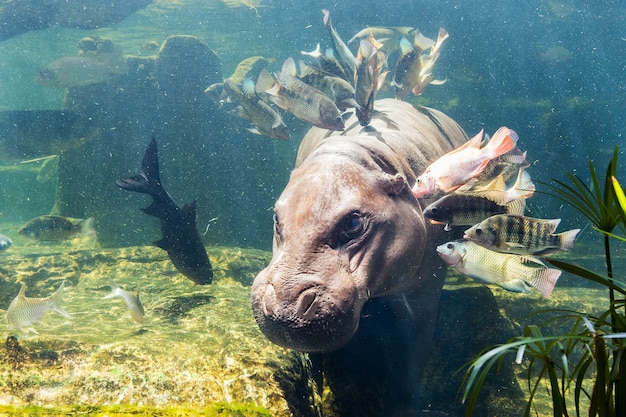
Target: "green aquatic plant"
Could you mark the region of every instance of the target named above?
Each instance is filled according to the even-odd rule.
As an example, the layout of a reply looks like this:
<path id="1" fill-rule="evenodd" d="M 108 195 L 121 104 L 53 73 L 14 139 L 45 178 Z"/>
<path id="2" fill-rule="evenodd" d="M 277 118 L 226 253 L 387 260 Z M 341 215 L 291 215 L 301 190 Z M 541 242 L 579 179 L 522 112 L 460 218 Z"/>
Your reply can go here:
<path id="1" fill-rule="evenodd" d="M 524 356 L 529 358 L 527 374 L 527 387 L 529 395 L 523 415 L 530 416 L 533 409 L 533 402 L 541 386 L 546 385 L 552 400 L 552 412 L 554 416 L 569 416 L 573 404 L 576 416 L 581 415 L 583 405 L 589 407 L 585 415 L 605 417 L 626 416 L 626 276 L 616 277 L 612 268 L 610 238 L 626 239 L 626 196 L 616 178 L 618 147 L 608 165 L 602 188 L 593 163 L 589 162 L 591 187 L 575 174 L 567 173 L 569 182 L 553 180 L 556 185 L 546 184 L 551 194 L 586 217 L 597 231 L 603 233 L 606 267 L 606 274 L 594 271 L 576 264 L 556 259 L 546 259 L 553 265 L 562 270 L 603 286 L 609 291 L 608 308 L 598 315 L 572 310 L 551 311 L 557 316 L 538 325 L 527 325 L 523 334 L 482 354 L 470 363 L 464 379 L 463 400 L 467 402 L 467 415 L 472 417 L 481 386 L 493 367 L 501 364 L 507 354 L 517 352 L 516 362 L 521 363 Z M 545 335 L 543 331 L 548 325 L 563 321 L 574 322 L 567 334 Z M 617 227 L 622 231 L 621 235 L 613 233 Z"/>

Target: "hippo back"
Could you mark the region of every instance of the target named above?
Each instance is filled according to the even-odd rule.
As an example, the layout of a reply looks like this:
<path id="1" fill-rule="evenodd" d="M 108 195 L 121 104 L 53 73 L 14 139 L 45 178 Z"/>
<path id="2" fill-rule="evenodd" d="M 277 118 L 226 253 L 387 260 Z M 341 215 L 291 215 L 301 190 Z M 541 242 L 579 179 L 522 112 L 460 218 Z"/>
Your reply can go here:
<path id="1" fill-rule="evenodd" d="M 466 134 L 456 122 L 440 111 L 422 106 L 415 107 L 406 102 L 394 99 L 383 99 L 376 102 L 375 112 L 368 127 L 362 127 L 354 114 L 345 122 L 346 129 L 342 132 L 323 129 L 315 127 L 311 128 L 302 140 L 296 159 L 295 166 L 298 167 L 325 138 L 340 136 L 373 136 L 378 138 L 394 150 L 396 154 L 403 155 L 415 175 L 407 178 L 411 187 L 417 177 L 428 165 L 439 157 L 464 143 L 467 139 Z"/>

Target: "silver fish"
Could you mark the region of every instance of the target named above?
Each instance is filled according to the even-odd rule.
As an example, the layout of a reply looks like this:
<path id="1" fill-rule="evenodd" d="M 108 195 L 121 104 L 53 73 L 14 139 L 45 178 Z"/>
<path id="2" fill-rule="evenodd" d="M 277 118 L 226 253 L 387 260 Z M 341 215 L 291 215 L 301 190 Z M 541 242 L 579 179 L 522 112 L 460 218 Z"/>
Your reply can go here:
<path id="1" fill-rule="evenodd" d="M 144 308 L 140 300 L 138 292 L 136 295 L 125 290 L 119 287 L 115 282 L 111 281 L 110 285 L 113 291 L 106 296 L 102 299 L 109 299 L 117 297 L 121 298 L 124 302 L 128 309 L 132 319 L 138 323 L 143 324 L 145 320 L 145 313 Z"/>
<path id="2" fill-rule="evenodd" d="M 88 53 L 78 56 L 69 56 L 58 59 L 45 66 L 35 77 L 35 82 L 45 87 L 60 88 L 66 88 L 89 85 L 107 81 L 117 74 L 124 74 L 128 70 L 126 61 L 122 55 L 115 54 L 95 54 Z"/>
<path id="3" fill-rule="evenodd" d="M 80 236 L 95 236 L 94 218 L 82 219 L 52 215 L 44 215 L 33 219 L 18 229 L 18 233 L 24 236 L 35 240 L 46 241 L 68 240 Z"/>
<path id="4" fill-rule="evenodd" d="M 4 235 L 0 234 L 0 252 L 6 251 L 12 244 L 12 240 L 8 237 Z"/>
<path id="5" fill-rule="evenodd" d="M 266 69 L 262 69 L 256 84 L 256 93 L 267 93 L 275 104 L 282 109 L 290 112 L 298 118 L 321 128 L 340 131 L 344 129 L 344 122 L 337 107 L 331 99 L 315 88 L 310 86 L 302 81 L 297 77 L 297 70 L 293 58 L 288 58 L 284 63 L 277 80 L 273 78 Z"/>
<path id="6" fill-rule="evenodd" d="M 413 29 L 412 27 L 368 27 L 361 30 L 348 41 L 349 46 L 367 38 L 371 35 L 380 40 L 384 45 L 381 49 L 387 53 L 400 47 L 399 43 L 408 36 Z"/>
<path id="7" fill-rule="evenodd" d="M 444 28 L 440 28 L 439 31 L 437 40 L 428 53 L 420 54 L 420 70 L 418 79 L 411 92 L 416 96 L 420 96 L 429 84 L 438 85 L 444 84 L 446 80 L 435 80 L 432 73 L 435 63 L 439 57 L 441 47 L 449 35 Z"/>
<path id="8" fill-rule="evenodd" d="M 354 68 L 356 64 L 356 59 L 345 43 L 344 43 L 334 27 L 330 18 L 330 12 L 324 8 L 322 11 L 324 15 L 323 21 L 325 26 L 327 27 L 329 31 L 334 52 L 337 59 L 343 68 L 345 72 L 349 74 Z"/>
<path id="9" fill-rule="evenodd" d="M 472 241 L 488 249 L 499 252 L 526 255 L 544 256 L 562 250 L 571 250 L 574 245 L 574 240 L 581 229 L 575 229 L 557 234 L 553 234 L 561 219 L 546 220 L 517 215 L 494 215 L 465 231 L 464 238 Z"/>
<path id="10" fill-rule="evenodd" d="M 250 79 L 244 80 L 241 90 L 231 79 L 224 79 L 224 88 L 229 97 L 241 106 L 235 109 L 238 116 L 250 121 L 255 127 L 254 129 L 247 129 L 253 133 L 266 136 L 277 139 L 285 140 L 290 138 L 290 132 L 279 114 L 266 103 L 256 94 L 254 82 Z"/>
<path id="11" fill-rule="evenodd" d="M 464 240 L 456 240 L 437 246 L 437 252 L 444 261 L 458 271 L 482 283 L 495 284 L 509 291 L 516 292 L 529 292 L 533 286 L 548 299 L 556 283 L 561 274 L 561 270 L 549 268 L 538 259 L 534 257 L 500 253 L 489 250 L 473 242 Z"/>
<path id="12" fill-rule="evenodd" d="M 43 298 L 29 298 L 25 296 L 26 284 L 22 282 L 20 290 L 17 296 L 12 301 L 6 312 L 6 320 L 10 327 L 19 329 L 25 332 L 30 331 L 37 334 L 37 331 L 31 326 L 35 323 L 38 323 L 44 314 L 49 311 L 54 311 L 71 320 L 71 316 L 61 307 L 62 298 L 64 290 L 64 281 L 59 287 L 51 296 Z"/>

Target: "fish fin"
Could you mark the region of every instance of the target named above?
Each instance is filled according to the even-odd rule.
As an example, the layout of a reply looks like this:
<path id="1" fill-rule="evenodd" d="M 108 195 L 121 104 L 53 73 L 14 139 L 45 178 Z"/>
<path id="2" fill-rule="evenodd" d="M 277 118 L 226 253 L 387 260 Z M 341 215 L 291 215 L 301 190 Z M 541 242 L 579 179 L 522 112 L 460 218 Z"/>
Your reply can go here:
<path id="1" fill-rule="evenodd" d="M 402 56 L 406 55 L 412 52 L 414 48 L 413 44 L 405 37 L 402 37 L 400 41 L 400 45 L 401 55 Z"/>
<path id="2" fill-rule="evenodd" d="M 141 173 L 135 176 L 116 181 L 116 183 L 120 188 L 131 191 L 153 195 L 157 194 L 162 188 L 160 180 L 157 143 L 153 137 L 147 148 L 143 159 Z"/>
<path id="3" fill-rule="evenodd" d="M 513 149 L 516 145 L 519 138 L 516 132 L 508 128 L 503 126 L 496 131 L 491 139 L 484 149 L 490 159 L 495 158 Z"/>
<path id="4" fill-rule="evenodd" d="M 534 183 L 532 182 L 531 177 L 525 170 L 526 167 L 521 166 L 518 172 L 518 176 L 512 190 L 513 197 L 511 200 L 518 198 L 522 198 L 526 199 L 531 197 L 534 195 L 535 187 Z"/>
<path id="5" fill-rule="evenodd" d="M 81 222 L 81 230 L 80 234 L 83 236 L 88 237 L 95 237 L 96 235 L 95 222 L 95 218 L 93 217 L 89 217 Z"/>
<path id="6" fill-rule="evenodd" d="M 435 42 L 433 39 L 429 38 L 422 34 L 419 30 L 415 29 L 413 32 L 414 39 L 413 40 L 413 46 L 421 51 L 424 51 L 435 46 Z"/>
<path id="7" fill-rule="evenodd" d="M 184 204 L 182 208 L 182 216 L 185 222 L 186 223 L 194 226 L 195 228 L 196 220 L 196 203 L 194 200 L 193 202 Z"/>
<path id="8" fill-rule="evenodd" d="M 302 56 L 303 55 L 310 56 L 317 59 L 318 57 L 319 59 L 322 55 L 320 45 L 321 44 L 317 43 L 316 47 L 313 51 L 309 52 L 305 51 L 301 51 Z"/>
<path id="9" fill-rule="evenodd" d="M 561 219 L 541 219 L 544 224 L 548 227 L 548 231 L 549 233 L 553 233 L 561 222 Z"/>
<path id="10" fill-rule="evenodd" d="M 24 327 L 20 328 L 20 330 L 26 333 L 31 332 L 37 335 L 39 335 L 39 333 L 33 328 L 35 327 L 30 326 L 28 327 Z"/>
<path id="11" fill-rule="evenodd" d="M 61 305 L 64 288 L 65 281 L 63 281 L 57 290 L 49 297 L 52 302 L 52 309 L 67 318 L 71 320 L 71 316 L 63 309 Z"/>
<path id="12" fill-rule="evenodd" d="M 168 250 L 171 248 L 171 245 L 169 241 L 164 238 L 154 242 L 154 246 L 167 251 Z"/>
<path id="13" fill-rule="evenodd" d="M 431 81 L 430 82 L 431 85 L 442 85 L 446 83 L 447 81 L 447 76 L 445 79 L 441 80 L 436 80 L 434 79 Z"/>
<path id="14" fill-rule="evenodd" d="M 267 69 L 263 68 L 259 74 L 255 87 L 256 93 L 267 93 L 273 95 L 277 94 L 280 90 L 280 86 L 276 80 L 269 72 Z"/>
<path id="15" fill-rule="evenodd" d="M 562 271 L 557 269 L 548 268 L 536 269 L 533 279 L 528 284 L 540 291 L 545 298 L 549 298 L 555 286 L 557 281 L 560 276 Z"/>
<path id="16" fill-rule="evenodd" d="M 452 227 L 450 223 L 446 223 L 444 227 L 444 230 L 447 231 L 451 231 L 452 229 Z"/>
<path id="17" fill-rule="evenodd" d="M 120 287 L 112 280 L 111 279 L 109 284 L 111 288 L 111 292 L 102 298 L 103 299 L 109 299 L 117 297 L 119 297 L 118 289 L 119 291 Z"/>
<path id="18" fill-rule="evenodd" d="M 449 154 L 452 154 L 457 153 L 465 149 L 472 148 L 474 148 L 479 149 L 481 144 L 484 131 L 484 129 L 480 129 L 482 130 L 476 135 L 464 143 L 460 146 L 454 149 L 453 151 L 449 152 Z"/>
<path id="19" fill-rule="evenodd" d="M 256 128 L 247 128 L 246 130 L 253 134 L 265 136 L 264 135 L 263 133 L 259 131 L 259 129 L 255 127 Z"/>
<path id="20" fill-rule="evenodd" d="M 243 81 L 242 86 L 242 92 L 246 98 L 250 99 L 251 98 L 257 97 L 257 94 L 255 90 L 255 84 L 253 80 L 249 78 L 247 78 Z"/>
<path id="21" fill-rule="evenodd" d="M 565 250 L 569 250 L 573 249 L 575 240 L 577 236 L 581 229 L 574 229 L 568 231 L 557 234 L 559 238 L 559 245 L 561 249 Z"/>
<path id="22" fill-rule="evenodd" d="M 524 249 L 524 245 L 521 244 L 516 242 L 504 241 L 506 242 L 502 242 L 503 246 L 508 250 Z"/>
<path id="23" fill-rule="evenodd" d="M 515 215 L 519 215 L 524 216 L 526 202 L 525 199 L 521 198 L 512 201 L 507 204 L 506 205 L 506 213 L 509 214 Z"/>
<path id="24" fill-rule="evenodd" d="M 331 23 L 330 20 L 330 12 L 326 9 L 322 9 L 323 15 L 324 15 L 323 20 L 324 25 L 327 26 Z"/>
<path id="25" fill-rule="evenodd" d="M 283 66 L 281 72 L 281 77 L 285 74 L 287 74 L 293 76 L 293 77 L 297 77 L 297 68 L 294 60 L 291 56 L 284 61 Z"/>

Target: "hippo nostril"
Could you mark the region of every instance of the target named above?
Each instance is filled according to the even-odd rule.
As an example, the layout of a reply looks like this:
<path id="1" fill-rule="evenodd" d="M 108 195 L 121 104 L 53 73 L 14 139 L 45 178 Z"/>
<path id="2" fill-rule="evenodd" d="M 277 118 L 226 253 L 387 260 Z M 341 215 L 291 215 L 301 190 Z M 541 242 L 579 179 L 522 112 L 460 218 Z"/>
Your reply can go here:
<path id="1" fill-rule="evenodd" d="M 315 320 L 318 306 L 318 297 L 316 293 L 311 290 L 307 290 L 302 293 L 298 299 L 297 310 L 296 309 L 297 316 L 308 321 Z"/>

